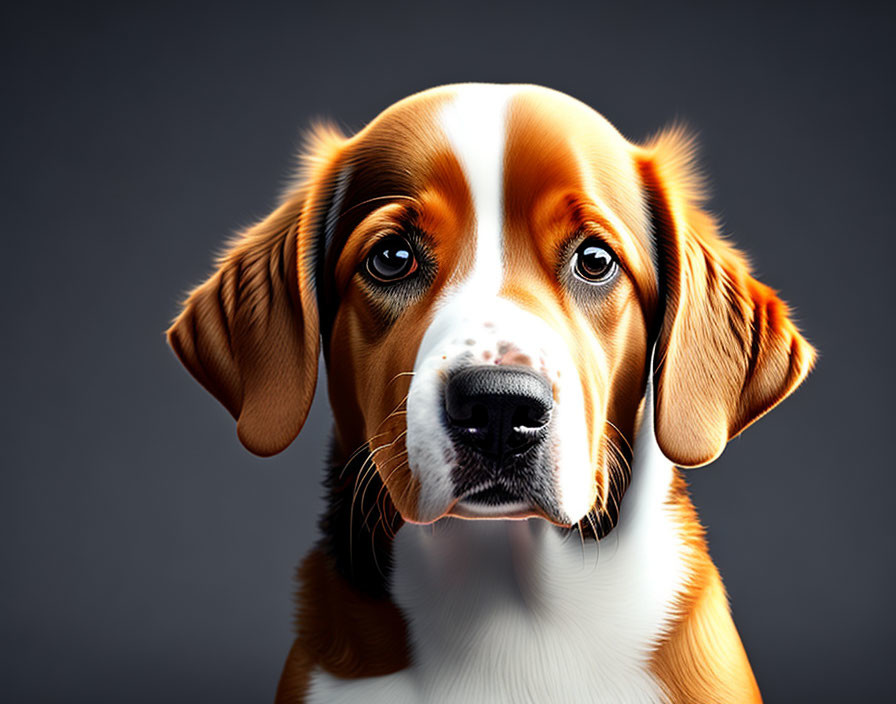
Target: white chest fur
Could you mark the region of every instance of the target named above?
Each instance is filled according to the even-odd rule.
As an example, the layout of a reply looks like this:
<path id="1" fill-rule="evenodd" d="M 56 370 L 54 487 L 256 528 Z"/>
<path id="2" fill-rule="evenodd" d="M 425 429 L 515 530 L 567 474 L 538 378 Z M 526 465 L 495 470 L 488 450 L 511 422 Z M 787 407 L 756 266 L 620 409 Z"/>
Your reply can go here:
<path id="1" fill-rule="evenodd" d="M 673 603 L 686 578 L 681 538 L 666 503 L 673 470 L 653 440 L 652 418 L 647 417 L 636 441 L 632 483 L 624 498 L 617 527 L 601 543 L 581 545 L 578 534 L 565 535 L 542 521 L 477 521 L 443 520 L 431 526 L 404 525 L 396 538 L 392 596 L 409 621 L 413 666 L 399 673 L 365 680 L 340 680 L 322 672 L 315 672 L 308 701 L 407 704 L 414 702 L 602 702 L 664 702 L 663 691 L 648 669 L 651 652 L 670 617 Z"/>

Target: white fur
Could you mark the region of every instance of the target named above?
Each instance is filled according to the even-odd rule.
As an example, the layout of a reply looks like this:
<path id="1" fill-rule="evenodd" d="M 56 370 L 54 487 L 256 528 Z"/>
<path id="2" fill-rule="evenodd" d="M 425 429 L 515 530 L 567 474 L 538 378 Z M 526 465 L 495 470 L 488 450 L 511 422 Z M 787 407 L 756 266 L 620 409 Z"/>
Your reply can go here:
<path id="1" fill-rule="evenodd" d="M 606 702 L 614 704 L 666 701 L 661 688 L 649 669 L 650 657 L 670 618 L 675 598 L 686 580 L 683 543 L 667 502 L 673 470 L 658 448 L 653 433 L 652 392 L 649 388 L 634 451 L 632 483 L 622 500 L 619 523 L 605 540 L 583 544 L 576 533 L 566 535 L 545 521 L 467 521 L 445 518 L 431 525 L 404 524 L 395 538 L 391 596 L 408 620 L 412 665 L 403 671 L 379 678 L 341 680 L 319 670 L 312 675 L 309 703 L 398 704 L 456 702 L 521 704 L 527 702 Z M 421 521 L 438 519 L 453 498 L 450 474 L 455 455 L 442 423 L 442 382 L 445 372 L 459 365 L 494 360 L 495 355 L 513 354 L 540 371 L 554 384 L 557 463 L 554 479 L 563 508 L 573 522 L 588 512 L 593 471 L 588 456 L 582 386 L 568 348 L 546 322 L 498 295 L 502 278 L 502 187 L 506 112 L 514 89 L 492 86 L 466 86 L 442 111 L 442 125 L 463 167 L 475 203 L 476 251 L 472 272 L 442 295 L 419 349 L 408 401 L 408 446 L 411 469 L 422 483 L 417 513 Z"/>
<path id="2" fill-rule="evenodd" d="M 404 525 L 396 538 L 392 596 L 408 619 L 412 651 L 412 667 L 389 676 L 360 680 L 341 680 L 319 670 L 313 674 L 308 701 L 312 704 L 350 702 L 397 704 L 451 702 L 605 702 L 615 704 L 667 701 L 648 666 L 652 651 L 669 622 L 676 596 L 687 578 L 682 539 L 667 502 L 673 469 L 654 441 L 651 390 L 635 446 L 632 482 L 622 501 L 619 524 L 605 540 L 583 546 L 576 534 L 565 537 L 544 521 L 463 521 L 449 518 L 430 526 Z"/>
<path id="3" fill-rule="evenodd" d="M 462 87 L 454 99 L 447 104 L 441 115 L 441 124 L 463 168 L 473 203 L 476 226 L 476 258 L 473 272 L 465 284 L 468 289 L 474 284 L 481 295 L 496 296 L 501 283 L 503 215 L 503 165 L 505 152 L 507 109 L 517 87 L 483 84 L 469 84 Z"/>
<path id="4" fill-rule="evenodd" d="M 589 453 L 583 393 L 575 363 L 564 341 L 545 321 L 498 295 L 504 276 L 502 251 L 503 231 L 503 170 L 506 136 L 507 106 L 518 87 L 474 84 L 463 86 L 441 112 L 441 125 L 463 169 L 473 201 L 475 220 L 475 261 L 467 278 L 448 288 L 437 303 L 435 313 L 418 350 L 407 403 L 407 446 L 410 471 L 421 481 L 416 516 L 421 523 L 435 520 L 444 513 L 454 498 L 450 475 L 456 455 L 441 418 L 444 373 L 462 364 L 491 363 L 506 353 L 529 363 L 553 384 L 556 400 L 554 411 L 554 482 L 559 506 L 571 523 L 585 515 L 593 499 L 594 471 Z M 505 514 L 510 507 L 504 506 L 493 509 Z"/>
<path id="5" fill-rule="evenodd" d="M 472 274 L 460 286 L 450 287 L 437 304 L 436 316 L 426 333 L 418 351 L 407 403 L 407 443 L 409 467 L 421 482 L 417 510 L 420 521 L 433 520 L 443 513 L 453 498 L 450 472 L 454 458 L 453 448 L 442 424 L 441 403 L 442 371 L 456 361 L 457 349 L 451 342 L 459 334 L 472 332 L 464 314 L 476 302 L 485 302 L 496 298 L 501 280 L 503 213 L 502 182 L 507 104 L 513 93 L 514 87 L 476 84 L 463 85 L 442 111 L 441 125 L 464 171 L 474 205 L 476 251 Z"/>

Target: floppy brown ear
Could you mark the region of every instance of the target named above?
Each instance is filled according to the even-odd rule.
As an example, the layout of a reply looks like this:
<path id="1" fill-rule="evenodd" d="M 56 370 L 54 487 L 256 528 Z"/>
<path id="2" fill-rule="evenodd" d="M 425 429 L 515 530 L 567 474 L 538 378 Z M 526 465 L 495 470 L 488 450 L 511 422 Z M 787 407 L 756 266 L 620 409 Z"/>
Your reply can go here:
<path id="1" fill-rule="evenodd" d="M 659 446 L 667 457 L 680 466 L 691 467 L 709 463 L 720 455 L 729 440 L 791 393 L 806 376 L 814 361 L 815 353 L 790 320 L 788 309 L 773 290 L 751 277 L 745 257 L 719 236 L 715 220 L 701 208 L 703 193 L 694 165 L 694 142 L 677 128 L 659 136 L 643 150 L 639 162 L 642 179 L 649 196 L 656 239 L 661 292 L 666 302 L 654 356 L 655 430 Z"/>
<path id="2" fill-rule="evenodd" d="M 318 203 L 326 199 L 323 186 L 329 162 L 334 159 L 340 139 L 332 133 L 318 133 L 302 181 L 267 218 L 240 234 L 218 260 L 215 274 L 189 294 L 183 309 L 167 333 L 169 343 L 188 371 L 236 417 L 238 437 L 248 450 L 264 457 L 284 450 L 298 434 L 307 416 L 316 387 L 319 346 L 319 321 L 311 268 L 311 254 L 315 245 L 314 231 L 320 219 Z"/>

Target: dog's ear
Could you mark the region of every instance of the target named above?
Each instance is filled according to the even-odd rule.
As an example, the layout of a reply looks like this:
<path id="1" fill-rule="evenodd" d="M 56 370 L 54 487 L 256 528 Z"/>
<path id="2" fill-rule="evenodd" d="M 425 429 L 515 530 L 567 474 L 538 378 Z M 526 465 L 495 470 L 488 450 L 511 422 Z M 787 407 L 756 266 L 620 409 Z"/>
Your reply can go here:
<path id="1" fill-rule="evenodd" d="M 638 158 L 643 184 L 648 196 L 656 243 L 659 282 L 664 311 L 658 326 L 654 364 L 656 440 L 665 455 L 679 466 L 692 467 L 709 463 L 720 455 L 728 441 L 786 397 L 801 383 L 813 364 L 815 353 L 789 318 L 788 309 L 774 291 L 751 277 L 745 257 L 719 236 L 717 223 L 702 207 L 704 192 L 694 162 L 694 141 L 679 128 L 665 132 L 644 147 Z"/>
<path id="2" fill-rule="evenodd" d="M 238 437 L 248 450 L 265 457 L 284 450 L 298 434 L 307 416 L 316 386 L 319 349 L 319 323 L 313 273 L 313 259 L 329 184 L 343 139 L 334 130 L 318 129 L 311 139 L 302 174 L 280 204 L 270 215 L 238 236 L 218 259 L 215 273 L 188 295 L 181 313 L 167 332 L 169 344 L 192 375 L 236 417 Z"/>

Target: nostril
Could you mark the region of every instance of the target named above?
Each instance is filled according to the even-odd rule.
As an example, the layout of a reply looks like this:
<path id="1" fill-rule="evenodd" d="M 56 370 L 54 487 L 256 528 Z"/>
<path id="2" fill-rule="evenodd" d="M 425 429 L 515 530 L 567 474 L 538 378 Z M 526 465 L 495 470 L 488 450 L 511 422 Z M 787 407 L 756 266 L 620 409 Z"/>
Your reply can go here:
<path id="1" fill-rule="evenodd" d="M 481 365 L 465 368 L 451 375 L 445 388 L 445 418 L 455 434 L 455 441 L 485 455 L 502 458 L 509 454 L 519 454 L 545 439 L 553 404 L 552 388 L 547 379 L 530 368 L 523 367 Z"/>
<path id="2" fill-rule="evenodd" d="M 458 407 L 452 408 L 450 404 L 447 407 L 448 417 L 452 424 L 460 428 L 473 429 L 484 429 L 488 426 L 489 420 L 489 415 L 487 407 L 483 404 L 479 403 L 475 403 Z"/>
<path id="3" fill-rule="evenodd" d="M 515 410 L 512 416 L 511 423 L 514 429 L 538 429 L 543 427 L 548 423 L 550 414 L 549 410 L 542 407 L 536 407 L 528 405 L 520 405 Z"/>

